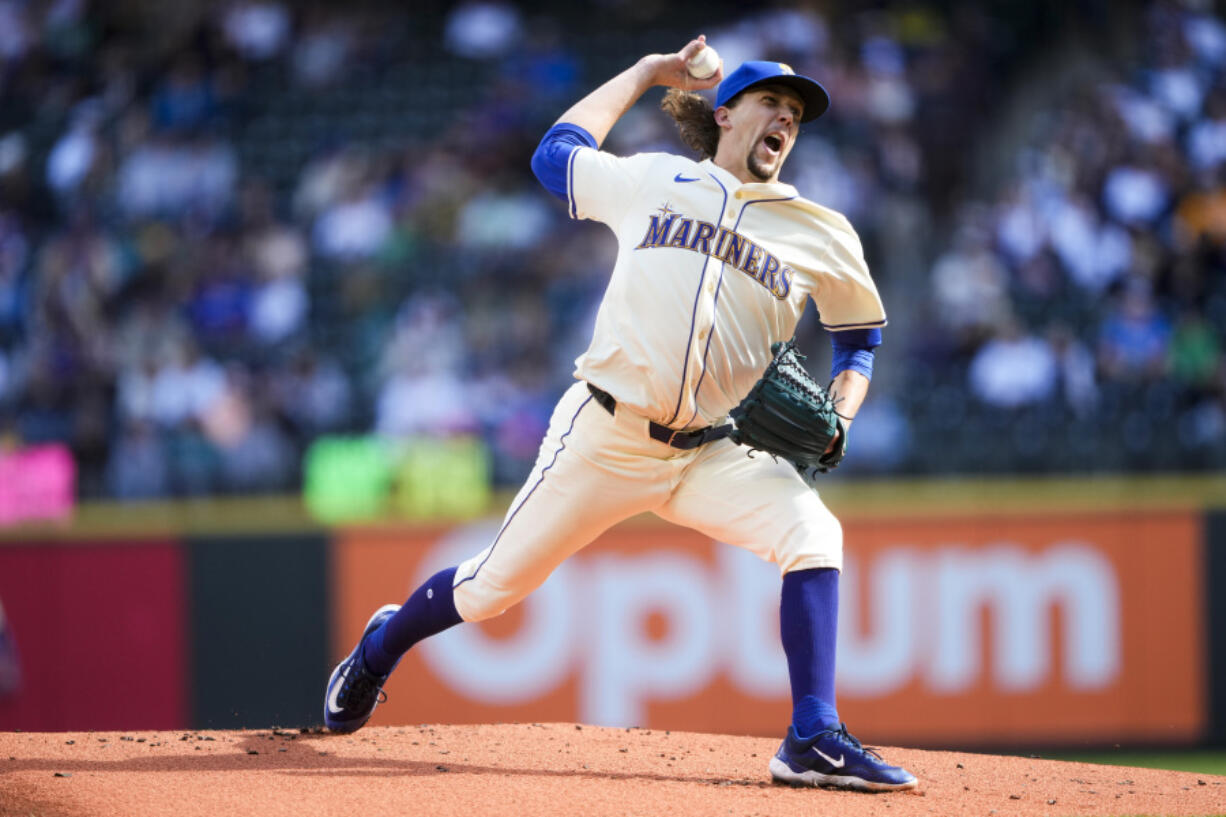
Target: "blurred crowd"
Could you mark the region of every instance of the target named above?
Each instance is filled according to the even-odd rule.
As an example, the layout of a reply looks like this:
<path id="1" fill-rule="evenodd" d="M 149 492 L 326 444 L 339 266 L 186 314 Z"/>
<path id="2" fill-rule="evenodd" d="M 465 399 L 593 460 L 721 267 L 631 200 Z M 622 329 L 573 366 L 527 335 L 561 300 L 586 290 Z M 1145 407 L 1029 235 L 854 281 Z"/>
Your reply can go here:
<path id="1" fill-rule="evenodd" d="M 491 448 L 496 482 L 512 486 L 527 473 L 552 407 L 585 344 L 615 246 L 598 225 L 574 225 L 531 176 L 527 161 L 540 135 L 575 98 L 646 51 L 674 49 L 695 33 L 683 15 L 660 20 L 636 3 L 601 0 L 599 32 L 582 10 L 562 5 L 548 13 L 504 0 L 404 7 L 374 3 L 352 7 L 259 0 L 176 5 L 0 0 L 0 428 L 8 444 L 64 441 L 77 456 L 81 495 L 121 499 L 297 489 L 304 450 L 321 434 L 479 435 Z M 858 426 L 853 469 L 909 471 L 968 416 L 1005 416 L 1037 406 L 1053 423 L 1111 417 L 1134 438 L 1199 452 L 1226 445 L 1226 385 L 1220 345 L 1226 318 L 1226 84 L 1226 27 L 1194 3 L 1153 2 L 1113 56 L 1092 57 L 1076 46 L 1059 52 L 1078 69 L 1025 80 L 1042 32 L 967 5 L 838 10 L 801 4 L 746 12 L 736 4 L 704 4 L 707 35 L 727 63 L 772 56 L 824 81 L 835 101 L 830 113 L 802 134 L 784 174 L 804 195 L 845 212 L 859 230 L 891 316 L 879 382 Z M 667 119 L 644 104 L 619 123 L 606 146 L 617 152 L 680 148 Z M 1107 412 L 1141 384 L 1142 419 Z M 810 318 L 801 344 L 820 354 L 826 342 Z M 978 460 L 946 453 L 951 469 L 975 470 Z M 1005 110 L 1006 90 L 1027 103 Z M 1170 467 L 1205 465 L 1193 455 Z"/>
<path id="2" fill-rule="evenodd" d="M 1134 39 L 1119 59 L 1106 61 L 1069 53 L 1036 82 L 1046 92 L 1013 121 L 1021 130 L 1003 145 L 1007 159 L 997 185 L 958 204 L 948 243 L 931 267 L 930 335 L 918 344 L 936 367 L 968 373 L 965 384 L 976 402 L 1006 419 L 1039 411 L 1069 432 L 1050 444 L 1075 449 L 1069 461 L 1170 469 L 1226 465 L 1226 376 L 1222 348 L 1226 319 L 1226 25 L 1205 3 L 1151 3 L 1138 18 L 1145 36 Z M 1115 457 L 1095 452 L 1115 448 Z"/>

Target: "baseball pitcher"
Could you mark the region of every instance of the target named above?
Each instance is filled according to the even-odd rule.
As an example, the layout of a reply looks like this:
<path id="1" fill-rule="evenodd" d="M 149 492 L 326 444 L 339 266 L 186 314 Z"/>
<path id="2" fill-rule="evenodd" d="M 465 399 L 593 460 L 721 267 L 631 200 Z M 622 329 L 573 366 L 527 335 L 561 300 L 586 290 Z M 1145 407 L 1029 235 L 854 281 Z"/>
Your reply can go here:
<path id="1" fill-rule="evenodd" d="M 332 731 L 352 732 L 368 721 L 399 658 L 419 640 L 458 624 L 497 616 L 538 587 L 560 563 L 618 522 L 645 511 L 772 560 L 782 572 L 781 632 L 793 697 L 793 717 L 769 771 L 777 782 L 868 790 L 914 789 L 917 778 L 862 746 L 840 721 L 835 704 L 835 660 L 842 529 L 807 478 L 838 465 L 846 447 L 847 429 L 866 395 L 886 316 L 856 234 L 845 216 L 804 199 L 778 177 L 803 124 L 815 120 L 828 108 L 829 96 L 819 83 L 778 62 L 750 61 L 725 77 L 722 66 L 706 79 L 696 79 L 686 65 L 707 46 L 701 36 L 676 53 L 648 55 L 571 106 L 544 136 L 531 163 L 540 183 L 564 202 L 572 218 L 598 220 L 615 232 L 618 254 L 588 348 L 576 361 L 575 381 L 558 402 L 533 471 L 512 503 L 497 535 L 482 552 L 428 580 L 403 603 L 376 610 L 354 650 L 332 672 L 325 694 L 325 722 Z M 599 150 L 612 126 L 649 88 L 668 86 L 663 104 L 699 160 L 660 152 L 619 157 Z M 810 298 L 833 341 L 832 380 L 828 391 L 808 378 L 790 340 Z M 714 105 L 694 91 L 718 87 Z"/>

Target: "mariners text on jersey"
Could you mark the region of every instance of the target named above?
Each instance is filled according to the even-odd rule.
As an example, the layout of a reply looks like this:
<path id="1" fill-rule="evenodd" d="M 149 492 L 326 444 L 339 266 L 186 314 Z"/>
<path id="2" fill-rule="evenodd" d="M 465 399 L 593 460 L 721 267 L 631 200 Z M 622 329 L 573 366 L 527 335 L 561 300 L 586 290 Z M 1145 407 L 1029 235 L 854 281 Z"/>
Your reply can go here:
<path id="1" fill-rule="evenodd" d="M 709 222 L 686 217 L 666 206 L 660 208 L 659 215 L 651 215 L 643 240 L 635 250 L 665 247 L 679 248 L 702 253 L 731 265 L 754 278 L 780 300 L 786 299 L 790 292 L 794 272 L 792 268 L 783 264 L 777 257 L 739 233 L 724 227 L 719 227 Z"/>

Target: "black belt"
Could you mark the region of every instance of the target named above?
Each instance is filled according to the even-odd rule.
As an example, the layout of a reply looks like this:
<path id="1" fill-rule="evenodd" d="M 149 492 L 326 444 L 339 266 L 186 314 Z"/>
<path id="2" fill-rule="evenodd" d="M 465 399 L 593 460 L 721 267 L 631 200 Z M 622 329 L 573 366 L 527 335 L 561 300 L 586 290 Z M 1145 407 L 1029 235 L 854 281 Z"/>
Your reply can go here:
<path id="1" fill-rule="evenodd" d="M 705 444 L 728 436 L 732 430 L 731 424 L 712 426 L 691 431 L 678 431 L 649 420 L 649 435 L 654 439 L 681 450 L 689 450 Z M 615 413 L 616 401 L 613 396 L 588 382 L 587 387 L 598 403 L 611 414 Z"/>

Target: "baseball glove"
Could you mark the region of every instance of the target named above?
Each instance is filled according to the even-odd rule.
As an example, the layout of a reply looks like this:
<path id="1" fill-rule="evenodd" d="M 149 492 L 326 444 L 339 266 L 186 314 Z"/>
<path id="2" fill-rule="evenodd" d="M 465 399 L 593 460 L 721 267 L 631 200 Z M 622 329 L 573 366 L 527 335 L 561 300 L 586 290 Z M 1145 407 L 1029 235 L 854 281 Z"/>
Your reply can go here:
<path id="1" fill-rule="evenodd" d="M 772 344 L 773 359 L 760 379 L 740 404 L 729 413 L 736 426 L 729 436 L 736 443 L 789 460 L 803 473 L 814 471 L 825 473 L 840 464 L 846 450 L 846 431 L 828 391 L 811 377 L 801 363 L 805 356 L 798 353 L 794 341 Z M 834 445 L 827 454 L 833 440 Z"/>

